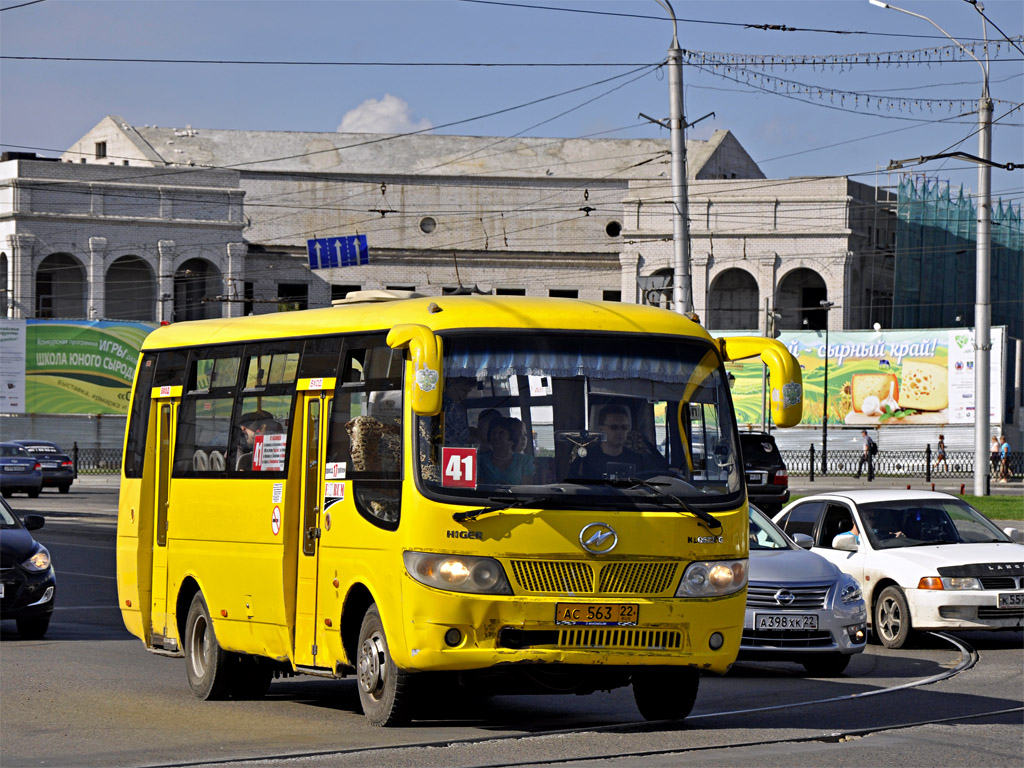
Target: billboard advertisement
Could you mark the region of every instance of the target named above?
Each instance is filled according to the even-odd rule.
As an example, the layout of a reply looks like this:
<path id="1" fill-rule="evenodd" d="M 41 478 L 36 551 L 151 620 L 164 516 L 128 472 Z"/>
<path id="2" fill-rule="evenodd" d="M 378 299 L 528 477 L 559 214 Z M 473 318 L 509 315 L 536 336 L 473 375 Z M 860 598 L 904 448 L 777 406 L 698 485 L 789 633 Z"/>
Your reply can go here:
<path id="1" fill-rule="evenodd" d="M 783 332 L 778 338 L 799 361 L 804 383 L 804 413 L 801 426 L 821 426 L 827 403 L 828 424 L 867 427 L 914 424 L 941 425 L 974 423 L 974 329 L 951 329 L 829 331 L 827 353 L 825 331 Z M 732 392 L 740 427 L 762 424 L 762 364 L 757 358 L 725 366 L 736 378 Z M 1005 359 L 1005 327 L 992 328 L 990 423 L 998 423 L 1003 406 L 1002 388 Z M 825 398 L 825 356 L 828 360 L 828 392 Z M 727 332 L 715 335 L 750 335 Z"/>
<path id="2" fill-rule="evenodd" d="M 0 413 L 20 414 L 25 412 L 25 343 L 26 323 L 25 319 L 16 319 L 0 318 Z"/>
<path id="3" fill-rule="evenodd" d="M 144 339 L 157 325 L 149 323 L 122 321 L 90 321 L 30 319 L 26 322 L 23 359 L 25 390 L 25 413 L 50 413 L 117 414 L 127 413 L 131 386 L 140 349 Z"/>

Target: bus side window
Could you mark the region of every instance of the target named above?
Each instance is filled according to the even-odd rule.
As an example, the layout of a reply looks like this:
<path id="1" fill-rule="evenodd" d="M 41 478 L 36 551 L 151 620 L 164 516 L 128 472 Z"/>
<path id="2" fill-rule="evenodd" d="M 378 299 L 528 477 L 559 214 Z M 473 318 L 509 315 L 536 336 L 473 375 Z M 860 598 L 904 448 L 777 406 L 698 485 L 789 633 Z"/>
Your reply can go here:
<path id="1" fill-rule="evenodd" d="M 173 477 L 223 477 L 226 465 L 217 460 L 211 465 L 209 458 L 212 453 L 225 455 L 231 441 L 231 421 L 238 384 L 242 350 L 237 347 L 211 349 L 194 356 L 190 361 L 182 399 L 179 409 L 173 473 Z"/>
<path id="2" fill-rule="evenodd" d="M 146 444 L 150 411 L 152 384 L 158 356 L 154 353 L 146 353 L 142 356 L 129 418 L 128 433 L 124 458 L 124 477 L 140 478 L 143 474 Z"/>
<path id="3" fill-rule="evenodd" d="M 331 416 L 327 448 L 327 463 L 345 463 L 346 478 L 351 480 L 355 505 L 360 514 L 375 525 L 390 529 L 397 527 L 400 509 L 402 466 L 402 355 L 386 346 L 383 335 L 347 339 Z"/>

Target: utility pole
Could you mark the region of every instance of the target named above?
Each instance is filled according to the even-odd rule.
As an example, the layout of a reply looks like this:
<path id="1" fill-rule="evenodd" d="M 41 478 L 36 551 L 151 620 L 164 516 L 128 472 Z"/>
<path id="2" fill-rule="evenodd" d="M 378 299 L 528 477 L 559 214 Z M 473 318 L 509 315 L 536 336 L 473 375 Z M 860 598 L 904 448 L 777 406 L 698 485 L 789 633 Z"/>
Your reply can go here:
<path id="1" fill-rule="evenodd" d="M 896 11 L 928 22 L 959 47 L 962 52 L 974 59 L 983 72 L 982 93 L 978 103 L 978 119 L 979 149 L 978 188 L 976 243 L 976 294 L 974 340 L 975 354 L 974 467 L 973 495 L 988 495 L 990 423 L 991 337 L 991 274 L 990 270 L 991 224 L 991 129 L 992 103 L 989 92 L 989 71 L 972 52 L 929 17 L 899 8 L 881 0 L 868 0 L 872 5 Z"/>
<path id="2" fill-rule="evenodd" d="M 689 247 L 685 133 L 686 125 L 683 114 L 682 67 L 682 54 L 678 41 L 676 16 L 669 0 L 654 0 L 671 14 L 673 26 L 673 37 L 668 53 L 670 104 L 669 124 L 670 130 L 672 196 L 673 206 L 673 307 L 676 312 L 688 314 L 693 312 L 692 280 Z"/>

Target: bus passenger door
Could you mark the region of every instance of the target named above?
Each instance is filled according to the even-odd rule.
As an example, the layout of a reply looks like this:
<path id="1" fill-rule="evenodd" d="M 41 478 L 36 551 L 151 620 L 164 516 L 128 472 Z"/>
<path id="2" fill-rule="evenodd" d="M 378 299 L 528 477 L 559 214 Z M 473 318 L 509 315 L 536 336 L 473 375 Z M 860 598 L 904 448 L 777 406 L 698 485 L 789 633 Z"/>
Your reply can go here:
<path id="1" fill-rule="evenodd" d="M 151 604 L 152 608 L 150 620 L 151 634 L 150 643 L 152 647 L 164 647 L 170 624 L 173 620 L 173 610 L 169 610 L 167 603 L 168 557 L 168 533 L 170 522 L 169 488 L 170 484 L 174 443 L 174 431 L 177 400 L 170 398 L 165 390 L 179 390 L 176 394 L 180 396 L 180 387 L 165 387 L 160 390 L 161 395 L 158 400 L 154 389 L 154 406 L 156 410 L 156 440 L 155 471 L 153 479 L 152 562 Z M 168 650 L 178 650 L 175 645 Z"/>
<path id="2" fill-rule="evenodd" d="M 327 430 L 333 397 L 333 393 L 325 389 L 302 391 L 302 458 L 301 503 L 296 605 L 295 662 L 297 666 L 330 666 L 330 664 L 318 664 L 318 629 L 321 622 L 318 595 L 322 514 L 324 498 L 324 456 Z M 314 387 L 326 382 L 333 386 L 333 380 L 311 379 Z M 325 648 L 321 658 L 327 658 Z"/>

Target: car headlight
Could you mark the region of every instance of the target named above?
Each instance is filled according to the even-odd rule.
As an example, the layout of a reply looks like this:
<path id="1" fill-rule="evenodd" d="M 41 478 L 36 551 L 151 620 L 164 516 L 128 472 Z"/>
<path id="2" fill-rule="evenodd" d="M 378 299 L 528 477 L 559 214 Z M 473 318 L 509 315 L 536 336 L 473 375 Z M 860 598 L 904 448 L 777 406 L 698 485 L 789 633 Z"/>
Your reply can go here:
<path id="1" fill-rule="evenodd" d="M 842 603 L 846 604 L 861 601 L 863 598 L 862 590 L 858 582 L 852 577 L 845 573 L 840 581 L 839 593 Z"/>
<path id="2" fill-rule="evenodd" d="M 40 545 L 38 549 L 32 556 L 22 563 L 22 567 L 30 571 L 45 571 L 50 567 L 51 561 L 49 553 L 47 549 Z"/>
<path id="3" fill-rule="evenodd" d="M 511 595 L 512 591 L 501 564 L 494 558 L 463 555 L 442 554 L 406 551 L 403 556 L 407 571 L 415 580 L 425 585 L 445 590 L 466 593 Z"/>
<path id="4" fill-rule="evenodd" d="M 747 560 L 707 561 L 692 562 L 686 569 L 675 594 L 678 597 L 707 597 L 728 595 L 741 590 L 747 584 Z"/>
<path id="5" fill-rule="evenodd" d="M 979 578 L 969 577 L 924 577 L 919 580 L 918 589 L 941 590 L 981 590 L 982 586 Z"/>

